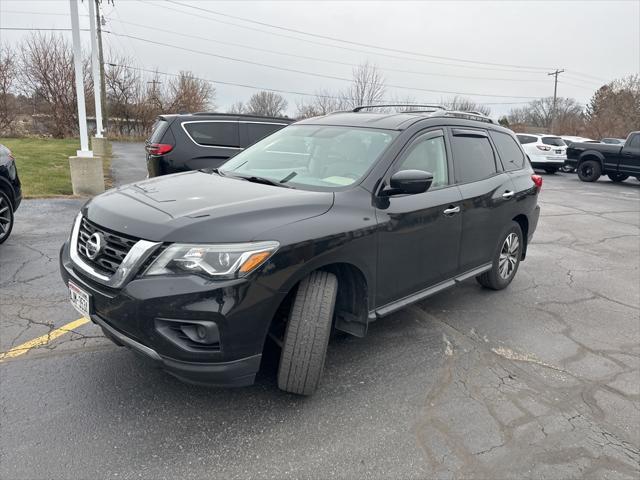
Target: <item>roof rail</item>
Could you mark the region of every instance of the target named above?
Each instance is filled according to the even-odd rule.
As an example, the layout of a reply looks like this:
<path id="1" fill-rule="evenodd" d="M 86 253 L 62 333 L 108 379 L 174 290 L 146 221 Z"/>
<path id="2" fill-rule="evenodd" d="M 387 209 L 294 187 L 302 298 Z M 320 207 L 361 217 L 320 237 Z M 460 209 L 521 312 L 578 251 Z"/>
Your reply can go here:
<path id="1" fill-rule="evenodd" d="M 381 104 L 377 105 L 364 105 L 358 106 L 351 111 L 356 113 L 366 109 L 380 108 L 401 107 L 410 107 L 427 108 L 445 110 L 447 109 L 441 105 L 429 104 Z M 412 109 L 411 112 L 415 112 Z"/>
<path id="2" fill-rule="evenodd" d="M 443 116 L 450 117 L 459 118 L 478 121 L 488 123 L 496 124 L 497 122 L 488 116 L 476 111 L 462 111 L 450 110 L 446 110 L 442 112 L 437 112 L 437 116 Z"/>
<path id="3" fill-rule="evenodd" d="M 190 115 L 199 116 L 206 116 L 210 115 L 223 116 L 250 117 L 254 117 L 274 119 L 281 120 L 293 120 L 288 117 L 280 117 L 268 116 L 256 114 L 233 113 L 213 112 L 194 112 Z M 181 112 L 180 115 L 184 115 Z"/>

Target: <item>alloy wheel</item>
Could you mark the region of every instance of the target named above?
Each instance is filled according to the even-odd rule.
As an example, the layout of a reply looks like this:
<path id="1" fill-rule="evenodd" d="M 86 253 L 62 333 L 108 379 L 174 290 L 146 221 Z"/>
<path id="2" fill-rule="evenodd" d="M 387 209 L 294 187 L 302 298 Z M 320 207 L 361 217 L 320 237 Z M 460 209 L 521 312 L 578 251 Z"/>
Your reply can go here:
<path id="1" fill-rule="evenodd" d="M 0 240 L 3 240 L 5 236 L 7 236 L 11 229 L 12 217 L 11 206 L 3 195 L 0 195 Z"/>
<path id="2" fill-rule="evenodd" d="M 514 272 L 518 262 L 518 257 L 520 245 L 519 239 L 517 233 L 510 233 L 506 238 L 502 246 L 499 258 L 499 274 L 504 279 L 508 279 Z"/>

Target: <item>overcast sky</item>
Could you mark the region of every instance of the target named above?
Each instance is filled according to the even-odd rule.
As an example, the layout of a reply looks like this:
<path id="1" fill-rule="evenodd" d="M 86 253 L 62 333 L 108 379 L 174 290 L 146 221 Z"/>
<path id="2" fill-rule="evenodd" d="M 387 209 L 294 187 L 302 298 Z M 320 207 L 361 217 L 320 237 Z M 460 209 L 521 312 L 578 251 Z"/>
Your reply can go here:
<path id="1" fill-rule="evenodd" d="M 321 89 L 339 91 L 349 84 L 339 78 L 351 78 L 351 66 L 368 60 L 380 68 L 389 86 L 385 97 L 389 99 L 410 97 L 417 101 L 435 103 L 456 93 L 490 105 L 494 115 L 508 112 L 513 103 L 553 94 L 553 78 L 546 73 L 558 68 L 567 70 L 559 76 L 558 96 L 570 96 L 585 104 L 599 84 L 640 71 L 640 0 L 618 1 L 463 1 L 402 2 L 204 1 L 115 0 L 115 5 L 103 5 L 107 31 L 204 52 L 208 55 L 105 33 L 103 37 L 106 51 L 131 57 L 137 67 L 171 73 L 187 70 L 210 80 L 311 94 Z M 0 27 L 61 28 L 70 27 L 68 0 L 0 0 Z M 216 83 L 216 105 L 220 110 L 255 93 L 254 89 Z M 13 44 L 29 32 L 0 29 L 0 40 Z M 303 96 L 286 92 L 290 114 Z M 88 14 L 86 1 L 80 7 L 80 14 Z M 82 16 L 81 27 L 88 28 L 88 17 Z M 88 49 L 89 37 L 83 33 L 83 45 Z M 269 67 L 242 62 L 263 63 Z"/>

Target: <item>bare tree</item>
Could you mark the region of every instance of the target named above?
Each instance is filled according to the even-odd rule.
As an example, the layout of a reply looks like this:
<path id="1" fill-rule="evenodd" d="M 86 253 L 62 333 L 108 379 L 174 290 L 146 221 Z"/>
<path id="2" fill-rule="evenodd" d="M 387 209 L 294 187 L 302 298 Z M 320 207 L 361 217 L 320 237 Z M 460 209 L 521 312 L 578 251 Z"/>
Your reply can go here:
<path id="1" fill-rule="evenodd" d="M 557 98 L 555 115 L 553 109 L 553 97 L 545 97 L 531 102 L 527 105 L 520 108 L 512 109 L 507 118 L 510 125 L 515 128 L 520 128 L 526 126 L 548 129 L 552 127 L 551 123 L 555 116 L 555 122 L 554 126 L 558 133 L 563 134 L 577 134 L 583 117 L 583 113 L 582 108 L 575 99 L 563 97 Z"/>
<path id="2" fill-rule="evenodd" d="M 181 71 L 178 77 L 173 78 L 169 81 L 166 101 L 168 104 L 162 109 L 166 112 L 192 112 L 205 111 L 210 108 L 213 108 L 212 102 L 215 97 L 215 88 L 207 81 L 194 77 L 192 72 Z"/>
<path id="3" fill-rule="evenodd" d="M 227 109 L 227 113 L 234 114 L 242 114 L 246 113 L 247 106 L 246 108 L 245 104 L 241 101 L 238 101 L 234 103 Z"/>
<path id="4" fill-rule="evenodd" d="M 11 132 L 18 113 L 18 106 L 16 97 L 14 93 L 14 85 L 16 81 L 18 70 L 16 55 L 15 51 L 7 45 L 0 44 L 0 132 Z"/>
<path id="5" fill-rule="evenodd" d="M 637 129 L 640 124 L 640 75 L 636 74 L 613 81 L 597 90 L 592 97 L 586 109 L 586 133 L 594 138 L 613 137 L 626 137 L 630 131 Z"/>
<path id="6" fill-rule="evenodd" d="M 360 105 L 373 105 L 381 101 L 386 91 L 385 82 L 384 78 L 375 65 L 366 62 L 358 66 L 353 69 L 353 81 L 351 86 L 344 95 L 344 101 L 348 107 L 353 108 Z"/>
<path id="7" fill-rule="evenodd" d="M 46 108 L 46 114 L 50 116 L 49 129 L 53 136 L 59 138 L 72 135 L 75 131 L 77 118 L 73 60 L 72 52 L 67 41 L 60 35 L 52 35 L 33 34 L 24 41 L 20 47 L 21 65 L 21 88 L 25 95 L 37 97 Z"/>
<path id="8" fill-rule="evenodd" d="M 491 109 L 485 105 L 480 104 L 470 99 L 458 96 L 456 96 L 450 99 L 442 101 L 443 106 L 447 107 L 448 109 L 467 112 L 471 112 L 475 111 L 488 116 L 491 114 Z"/>
<path id="9" fill-rule="evenodd" d="M 271 116 L 284 116 L 288 103 L 283 96 L 273 92 L 261 91 L 251 96 L 246 106 L 248 113 L 256 115 Z"/>
<path id="10" fill-rule="evenodd" d="M 134 60 L 124 57 L 110 59 L 105 73 L 106 95 L 108 107 L 112 120 L 109 124 L 109 129 L 114 129 L 121 135 L 128 135 L 139 134 L 139 122 L 143 119 L 146 108 L 144 94 L 143 79 L 137 71 L 130 68 Z"/>
<path id="11" fill-rule="evenodd" d="M 320 90 L 315 93 L 314 97 L 308 104 L 303 101 L 297 103 L 296 119 L 307 118 L 326 115 L 333 112 L 347 109 L 347 107 L 344 95 L 334 94 L 327 90 Z"/>

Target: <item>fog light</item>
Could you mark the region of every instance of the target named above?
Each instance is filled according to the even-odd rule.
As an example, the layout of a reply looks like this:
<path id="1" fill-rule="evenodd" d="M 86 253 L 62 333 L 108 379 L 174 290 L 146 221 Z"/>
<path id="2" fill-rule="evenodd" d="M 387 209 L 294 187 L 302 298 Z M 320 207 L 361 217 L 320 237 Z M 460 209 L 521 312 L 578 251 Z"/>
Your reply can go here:
<path id="1" fill-rule="evenodd" d="M 198 325 L 197 328 L 197 333 L 198 337 L 200 340 L 204 340 L 207 336 L 207 332 L 206 330 L 202 325 Z"/>

